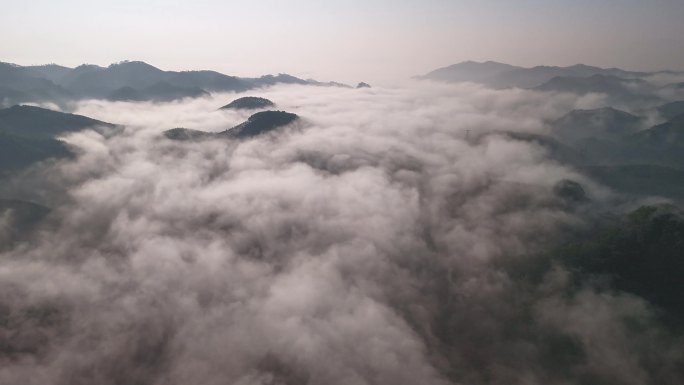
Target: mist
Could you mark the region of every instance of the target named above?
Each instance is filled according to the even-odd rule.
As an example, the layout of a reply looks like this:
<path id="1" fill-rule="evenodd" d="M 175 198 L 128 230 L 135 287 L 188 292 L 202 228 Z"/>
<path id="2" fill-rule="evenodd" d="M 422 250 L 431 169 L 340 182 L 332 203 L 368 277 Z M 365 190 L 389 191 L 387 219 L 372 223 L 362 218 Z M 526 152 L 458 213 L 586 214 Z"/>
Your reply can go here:
<path id="1" fill-rule="evenodd" d="M 45 384 L 571 384 L 674 384 L 681 380 L 684 355 L 681 338 L 658 319 L 658 311 L 640 297 L 609 289 L 599 278 L 578 279 L 548 249 L 587 227 L 593 218 L 627 210 L 614 192 L 553 156 L 547 147 L 511 134 L 549 135 L 548 122 L 574 109 L 602 108 L 606 102 L 601 94 L 578 95 L 513 89 L 493 90 L 476 85 L 408 82 L 393 88 L 353 89 L 282 85 L 250 92 L 274 101 L 279 109 L 299 114 L 300 121 L 254 139 L 177 142 L 163 137 L 162 132 L 176 126 L 218 133 L 245 120 L 250 113 L 217 109 L 239 95 L 226 93 L 168 103 L 137 103 L 88 100 L 70 105 L 68 111 L 124 126 L 123 133 L 108 136 L 89 130 L 61 137 L 78 155 L 74 158 L 34 166 L 4 188 L 3 193 L 25 194 L 52 207 L 47 219 L 24 239 L 0 253 L 0 383 Z M 570 202 L 553 191 L 562 180 L 576 181 L 587 192 L 587 202 Z M 0 216 L 0 240 L 7 220 Z"/>

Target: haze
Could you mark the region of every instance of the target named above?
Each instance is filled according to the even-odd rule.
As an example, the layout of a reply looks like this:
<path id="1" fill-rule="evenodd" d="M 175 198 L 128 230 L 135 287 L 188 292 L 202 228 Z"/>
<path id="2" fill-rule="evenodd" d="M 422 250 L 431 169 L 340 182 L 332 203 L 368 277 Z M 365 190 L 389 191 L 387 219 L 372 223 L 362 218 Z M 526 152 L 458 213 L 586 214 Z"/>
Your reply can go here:
<path id="1" fill-rule="evenodd" d="M 45 385 L 680 385 L 684 383 L 684 82 L 683 4 L 679 1 L 342 1 L 117 1 L 65 1 L 4 2 L 0 19 L 0 384 Z"/>
<path id="2" fill-rule="evenodd" d="M 238 76 L 253 76 L 269 73 L 287 72 L 300 77 L 351 82 L 362 81 L 386 81 L 421 74 L 434 68 L 465 60 L 494 60 L 519 65 L 571 65 L 579 62 L 606 67 L 618 66 L 633 70 L 684 69 L 684 26 L 684 2 L 677 0 L 638 1 L 634 0 L 612 1 L 499 1 L 388 1 L 276 1 L 244 2 L 207 0 L 193 1 L 96 1 L 68 0 L 59 2 L 39 0 L 27 2 L 4 2 L 0 20 L 0 48 L 4 61 L 25 65 L 53 62 L 74 67 L 84 62 L 105 65 L 125 59 L 146 61 L 167 70 L 211 69 Z"/>

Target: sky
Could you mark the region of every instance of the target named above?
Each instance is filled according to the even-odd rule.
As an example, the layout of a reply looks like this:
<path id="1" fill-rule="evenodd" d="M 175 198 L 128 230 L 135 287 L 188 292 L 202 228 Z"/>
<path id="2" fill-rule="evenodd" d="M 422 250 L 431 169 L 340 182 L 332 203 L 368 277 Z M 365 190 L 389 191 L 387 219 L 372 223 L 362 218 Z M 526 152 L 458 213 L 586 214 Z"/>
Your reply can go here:
<path id="1" fill-rule="evenodd" d="M 0 60 L 24 65 L 54 63 L 71 66 L 87 63 L 105 65 L 123 60 L 142 60 L 166 70 L 210 69 L 233 75 L 248 76 L 285 72 L 302 77 L 350 82 L 367 81 L 389 81 L 425 73 L 436 68 L 467 60 L 494 60 L 522 66 L 584 64 L 639 70 L 684 69 L 684 0 L 522 0 L 514 1 L 492 0 L 364 0 L 227 1 L 207 0 L 186 1 L 172 0 L 131 1 L 69 0 L 54 1 L 38 0 L 16 1 L 0 0 L 3 11 L 0 15 Z"/>

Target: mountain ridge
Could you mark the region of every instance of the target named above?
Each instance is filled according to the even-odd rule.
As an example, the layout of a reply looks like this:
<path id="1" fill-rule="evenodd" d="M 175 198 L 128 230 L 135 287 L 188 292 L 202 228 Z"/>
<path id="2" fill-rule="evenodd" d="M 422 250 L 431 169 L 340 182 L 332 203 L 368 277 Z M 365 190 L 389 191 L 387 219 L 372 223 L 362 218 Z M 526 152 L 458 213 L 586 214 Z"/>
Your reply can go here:
<path id="1" fill-rule="evenodd" d="M 496 88 L 531 88 L 538 87 L 556 77 L 588 77 L 596 75 L 614 76 L 629 79 L 638 79 L 652 74 L 668 72 L 664 71 L 643 72 L 626 70 L 614 67 L 606 68 L 584 64 L 576 64 L 568 66 L 557 66 L 541 65 L 530 67 L 522 67 L 494 61 L 477 62 L 473 61 L 466 61 L 439 68 L 416 78 L 437 81 L 456 82 L 469 81 Z"/>
<path id="2" fill-rule="evenodd" d="M 165 101 L 202 96 L 212 92 L 241 92 L 281 84 L 290 84 L 352 88 L 348 85 L 336 82 L 323 82 L 312 79 L 303 79 L 284 73 L 263 75 L 259 77 L 237 77 L 210 70 L 165 71 L 143 61 L 121 61 L 105 67 L 91 64 L 83 64 L 73 68 L 52 64 L 26 67 L 11 63 L 0 62 L 0 107 L 8 107 L 15 104 L 31 102 L 53 102 L 61 105 L 70 101 L 93 98 L 97 99 Z"/>

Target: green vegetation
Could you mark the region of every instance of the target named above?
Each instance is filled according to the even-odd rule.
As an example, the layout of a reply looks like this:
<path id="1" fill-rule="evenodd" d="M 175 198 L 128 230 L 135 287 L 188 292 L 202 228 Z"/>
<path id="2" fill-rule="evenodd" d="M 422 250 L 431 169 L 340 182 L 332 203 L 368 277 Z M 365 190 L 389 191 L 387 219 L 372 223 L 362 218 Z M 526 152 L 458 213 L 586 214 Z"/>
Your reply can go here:
<path id="1" fill-rule="evenodd" d="M 684 213 L 673 205 L 658 205 L 656 206 L 643 206 L 614 222 L 602 225 L 559 249 L 558 254 L 567 265 L 582 273 L 588 273 L 608 277 L 615 289 L 631 293 L 642 297 L 677 317 L 684 317 L 684 248 Z"/>

